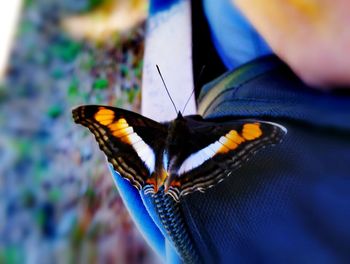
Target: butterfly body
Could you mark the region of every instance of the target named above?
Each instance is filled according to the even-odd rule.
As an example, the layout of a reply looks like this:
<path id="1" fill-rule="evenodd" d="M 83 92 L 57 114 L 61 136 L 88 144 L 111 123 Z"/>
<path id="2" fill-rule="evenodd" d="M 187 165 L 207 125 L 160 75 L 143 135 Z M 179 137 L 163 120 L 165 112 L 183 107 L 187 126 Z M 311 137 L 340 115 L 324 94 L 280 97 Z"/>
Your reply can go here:
<path id="1" fill-rule="evenodd" d="M 99 145 L 116 171 L 138 189 L 144 189 L 145 193 L 156 193 L 161 188 L 177 201 L 182 196 L 197 190 L 203 191 L 215 185 L 229 175 L 257 151 L 265 146 L 278 143 L 286 133 L 285 128 L 275 123 L 253 120 L 233 120 L 221 121 L 204 119 L 198 115 L 184 116 L 179 112 L 176 119 L 165 123 L 159 123 L 136 113 L 122 109 L 106 106 L 88 105 L 76 108 L 73 112 L 74 121 L 87 127 L 94 134 Z"/>

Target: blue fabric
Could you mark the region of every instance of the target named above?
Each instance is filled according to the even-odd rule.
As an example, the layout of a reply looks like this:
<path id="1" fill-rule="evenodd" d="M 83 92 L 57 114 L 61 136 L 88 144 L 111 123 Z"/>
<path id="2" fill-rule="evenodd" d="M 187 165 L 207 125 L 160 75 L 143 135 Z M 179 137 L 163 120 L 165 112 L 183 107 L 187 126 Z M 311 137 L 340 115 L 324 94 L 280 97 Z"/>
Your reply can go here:
<path id="1" fill-rule="evenodd" d="M 156 226 L 158 226 L 160 231 L 163 235 L 165 237 L 167 237 L 167 233 L 164 227 L 162 226 L 161 221 L 157 212 L 156 207 L 152 200 L 153 199 L 150 199 L 149 195 L 146 195 L 142 192 L 140 192 L 141 198 L 144 205 L 149 215 L 152 219 Z"/>
<path id="2" fill-rule="evenodd" d="M 350 259 L 350 126 L 350 96 L 316 90 L 303 84 L 285 65 L 273 57 L 267 57 L 246 65 L 210 84 L 205 89 L 199 105 L 205 104 L 204 110 L 206 118 L 229 116 L 237 118 L 254 118 L 281 123 L 288 129 L 288 133 L 281 144 L 261 151 L 224 181 L 203 194 L 198 192 L 184 198 L 182 202 L 185 217 L 192 233 L 192 237 L 205 263 L 229 263 L 233 260 L 238 263 L 348 263 Z"/>
<path id="3" fill-rule="evenodd" d="M 159 12 L 170 9 L 173 5 L 181 1 L 185 1 L 183 0 L 152 0 L 151 2 L 150 0 L 149 12 L 151 16 Z"/>
<path id="4" fill-rule="evenodd" d="M 116 185 L 125 205 L 137 227 L 150 245 L 166 263 L 173 264 L 181 263 L 181 259 L 174 248 L 165 237 L 167 237 L 165 229 L 161 225 L 161 221 L 157 218 L 156 209 L 152 210 L 153 206 L 149 201 L 149 199 L 143 199 L 144 196 L 142 192 L 138 192 L 136 188 L 130 185 L 128 181 L 124 179 L 113 169 L 112 165 L 109 165 L 110 170 Z"/>
<path id="5" fill-rule="evenodd" d="M 262 151 L 224 181 L 204 193 L 196 192 L 183 198 L 181 202 L 184 218 L 189 228 L 191 237 L 204 263 L 252 263 L 338 263 L 350 261 L 350 227 L 348 223 L 350 216 L 350 123 L 345 121 L 350 119 L 350 97 L 314 90 L 306 86 L 282 63 L 274 57 L 266 57 L 243 66 L 232 73 L 227 74 L 203 88 L 203 94 L 200 98 L 200 106 L 205 105 L 204 115 L 208 118 L 227 116 L 255 118 L 279 122 L 289 130 L 282 144 Z M 166 259 L 167 263 L 179 263 L 180 259 L 173 247 L 163 238 L 168 236 L 161 226 L 160 231 L 155 225 L 162 225 L 149 199 L 141 201 L 139 193 L 117 174 L 112 170 L 117 185 L 130 212 L 151 243 L 157 243 L 155 247 Z"/>
<path id="6" fill-rule="evenodd" d="M 237 9 L 236 9 L 231 0 L 203 0 L 204 9 L 212 35 L 212 39 L 217 51 L 225 65 L 230 70 L 234 69 L 242 64 L 264 55 L 271 54 L 271 50 L 263 39 Z"/>
<path id="7" fill-rule="evenodd" d="M 155 224 L 150 216 L 147 211 L 140 197 L 139 193 L 135 187 L 131 186 L 129 182 L 123 178 L 113 169 L 112 165 L 110 165 L 109 168 L 119 192 L 122 198 L 124 203 L 136 225 L 146 239 L 149 244 L 158 254 L 163 260 L 167 259 L 166 253 L 166 248 L 165 239 L 163 235 Z"/>
<path id="8" fill-rule="evenodd" d="M 216 117 L 231 116 L 234 114 L 236 116 L 259 117 L 264 116 L 276 118 L 284 118 L 302 121 L 306 121 L 314 125 L 319 125 L 323 127 L 330 127 L 350 130 L 350 122 L 344 122 L 344 120 L 350 120 L 350 106 L 348 96 L 344 96 L 328 91 L 324 91 L 306 86 L 285 64 L 276 57 L 269 56 L 258 59 L 222 76 L 203 87 L 199 106 L 200 114 L 204 116 Z"/>
<path id="9" fill-rule="evenodd" d="M 214 43 L 220 56 L 227 67 L 236 70 L 204 87 L 199 106 L 205 105 L 204 115 L 208 118 L 228 116 L 263 119 L 283 123 L 288 129 L 288 133 L 282 144 L 262 151 L 224 181 L 203 194 L 199 192 L 186 196 L 181 203 L 183 213 L 195 245 L 204 262 L 209 263 L 303 263 L 337 263 L 350 261 L 350 131 L 350 98 L 329 93 L 318 91 L 306 86 L 285 66 L 275 58 L 264 58 L 237 69 L 243 63 L 272 52 L 264 41 L 231 4 L 229 0 L 203 0 L 204 7 Z M 111 170 L 123 199 L 135 221 L 152 246 L 169 263 L 179 263 L 179 257 L 176 252 L 166 240 L 167 235 L 164 231 L 151 204 L 142 200 L 139 193 L 116 173 Z M 151 1 L 150 8 L 152 14 L 168 8 L 178 1 Z"/>
<path id="10" fill-rule="evenodd" d="M 174 248 L 168 240 L 166 243 L 166 252 L 167 258 L 166 263 L 169 264 L 181 264 L 182 262 L 180 258 Z"/>

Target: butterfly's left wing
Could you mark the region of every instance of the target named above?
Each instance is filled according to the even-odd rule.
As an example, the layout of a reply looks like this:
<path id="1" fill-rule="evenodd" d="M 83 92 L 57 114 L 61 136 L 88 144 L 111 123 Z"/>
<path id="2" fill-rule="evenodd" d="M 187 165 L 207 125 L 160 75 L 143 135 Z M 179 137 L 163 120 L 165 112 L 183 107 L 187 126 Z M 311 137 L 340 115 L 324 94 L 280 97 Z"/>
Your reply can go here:
<path id="1" fill-rule="evenodd" d="M 103 151 L 114 168 L 121 176 L 130 181 L 132 185 L 139 189 L 145 186 L 155 170 L 156 161 L 162 153 L 164 146 L 167 133 L 167 125 L 159 123 L 136 113 L 122 109 L 108 106 L 90 105 L 84 105 L 73 110 L 73 117 L 75 122 L 88 128 L 95 136 L 101 150 Z"/>
<path id="2" fill-rule="evenodd" d="M 191 146 L 190 153 L 182 162 L 178 170 L 176 177 L 170 177 L 168 182 L 167 191 L 176 201 L 182 196 L 197 190 L 203 191 L 211 187 L 220 182 L 251 157 L 259 150 L 269 145 L 277 144 L 287 132 L 286 128 L 276 123 L 253 120 L 237 120 L 230 122 L 216 122 L 204 120 L 200 121 L 191 121 L 191 137 L 190 142 L 194 142 Z"/>

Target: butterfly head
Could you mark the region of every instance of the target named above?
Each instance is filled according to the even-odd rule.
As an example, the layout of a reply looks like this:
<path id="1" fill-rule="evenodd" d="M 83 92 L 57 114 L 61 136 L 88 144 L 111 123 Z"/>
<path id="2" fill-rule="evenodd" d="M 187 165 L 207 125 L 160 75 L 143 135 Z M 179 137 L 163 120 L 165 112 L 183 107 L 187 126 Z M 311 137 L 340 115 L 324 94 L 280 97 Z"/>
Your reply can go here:
<path id="1" fill-rule="evenodd" d="M 168 166 L 171 165 L 174 155 L 176 155 L 180 149 L 186 145 L 186 139 L 188 138 L 189 130 L 188 125 L 186 119 L 182 116 L 181 112 L 178 112 L 178 114 L 177 118 L 170 123 L 169 126 L 165 149 L 166 154 L 167 152 L 168 158 Z"/>

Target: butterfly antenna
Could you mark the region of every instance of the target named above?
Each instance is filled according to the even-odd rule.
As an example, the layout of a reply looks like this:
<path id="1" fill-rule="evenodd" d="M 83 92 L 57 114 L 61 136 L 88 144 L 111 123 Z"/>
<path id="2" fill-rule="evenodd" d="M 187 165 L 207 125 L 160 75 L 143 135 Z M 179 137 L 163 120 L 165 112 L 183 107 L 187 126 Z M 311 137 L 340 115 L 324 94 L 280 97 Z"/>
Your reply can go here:
<path id="1" fill-rule="evenodd" d="M 193 89 L 191 94 L 187 100 L 183 109 L 181 112 L 184 113 L 185 110 L 189 102 L 195 91 L 195 88 Z"/>
<path id="2" fill-rule="evenodd" d="M 206 66 L 207 65 L 203 65 L 200 72 L 198 76 L 198 78 L 191 93 L 191 94 L 187 100 L 184 107 L 182 111 L 183 114 L 188 104 L 196 89 L 198 87 L 199 81 L 200 80 Z"/>
<path id="3" fill-rule="evenodd" d="M 169 92 L 164 80 L 159 68 L 157 64 L 156 67 L 160 76 L 164 86 L 169 97 L 175 109 L 177 115 L 178 111 L 174 102 Z"/>

